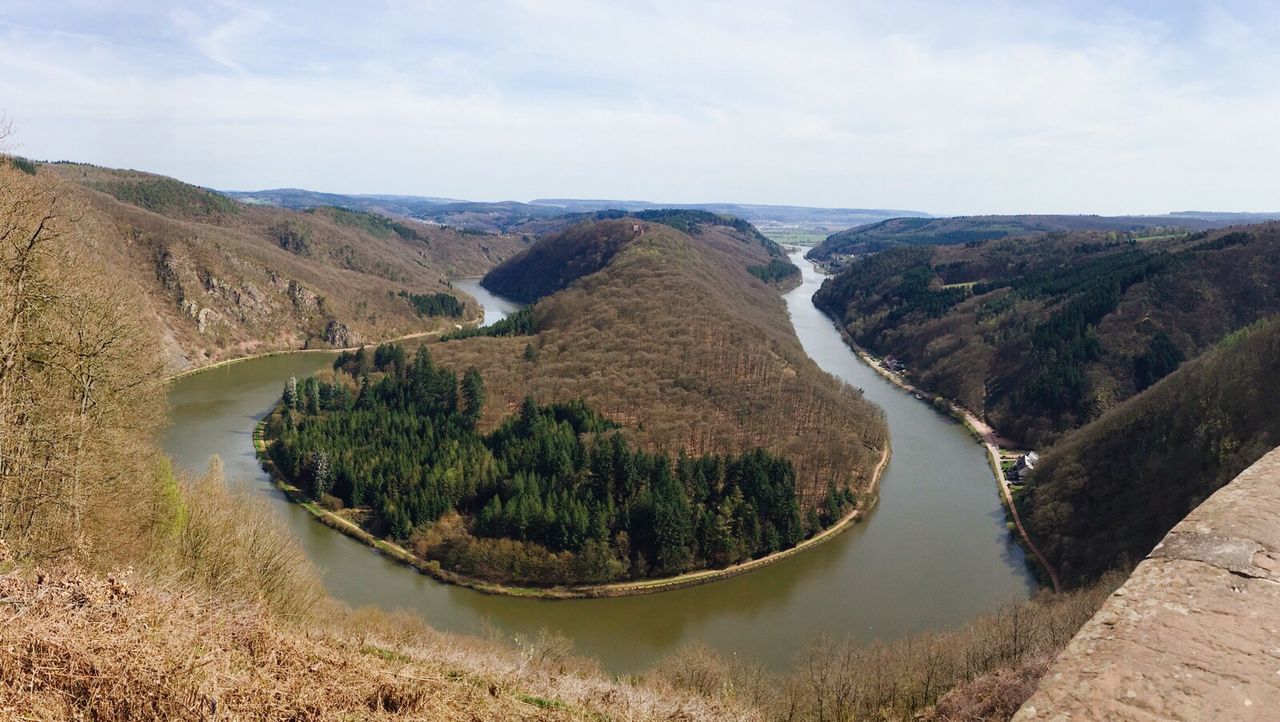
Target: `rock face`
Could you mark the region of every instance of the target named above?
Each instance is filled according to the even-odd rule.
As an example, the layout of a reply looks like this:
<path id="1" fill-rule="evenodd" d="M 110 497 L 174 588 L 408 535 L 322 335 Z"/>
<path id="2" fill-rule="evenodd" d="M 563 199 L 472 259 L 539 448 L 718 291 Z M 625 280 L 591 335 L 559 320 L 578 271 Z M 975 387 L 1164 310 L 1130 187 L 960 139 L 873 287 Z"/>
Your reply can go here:
<path id="1" fill-rule="evenodd" d="M 326 326 L 323 335 L 323 340 L 330 345 L 339 348 L 349 348 L 357 345 L 361 342 L 359 336 L 353 332 L 346 324 L 340 322 L 335 319 L 331 319 Z"/>
<path id="2" fill-rule="evenodd" d="M 1154 720 L 1275 719 L 1280 715 L 1280 522 L 1280 452 L 1277 448 L 1217 492 L 1178 524 L 1082 629 L 1048 671 L 1034 694 L 1015 716 L 1015 720 L 1108 719 Z"/>

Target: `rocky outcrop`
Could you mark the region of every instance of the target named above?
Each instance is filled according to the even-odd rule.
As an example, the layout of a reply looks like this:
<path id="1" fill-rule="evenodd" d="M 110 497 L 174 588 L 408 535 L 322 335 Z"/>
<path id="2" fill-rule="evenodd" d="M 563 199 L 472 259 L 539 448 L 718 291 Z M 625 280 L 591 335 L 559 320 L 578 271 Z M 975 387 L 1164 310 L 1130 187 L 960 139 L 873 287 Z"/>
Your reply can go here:
<path id="1" fill-rule="evenodd" d="M 356 334 L 345 324 L 340 322 L 335 319 L 331 319 L 326 326 L 322 338 L 328 344 L 337 348 L 349 348 L 361 344 L 360 337 Z"/>
<path id="2" fill-rule="evenodd" d="M 1034 694 L 1015 716 L 1014 720 L 1121 719 L 1152 720 L 1274 719 L 1280 711 L 1280 522 L 1280 451 L 1269 453 L 1190 513 L 1163 540 L 1083 628 L 1051 667 Z"/>

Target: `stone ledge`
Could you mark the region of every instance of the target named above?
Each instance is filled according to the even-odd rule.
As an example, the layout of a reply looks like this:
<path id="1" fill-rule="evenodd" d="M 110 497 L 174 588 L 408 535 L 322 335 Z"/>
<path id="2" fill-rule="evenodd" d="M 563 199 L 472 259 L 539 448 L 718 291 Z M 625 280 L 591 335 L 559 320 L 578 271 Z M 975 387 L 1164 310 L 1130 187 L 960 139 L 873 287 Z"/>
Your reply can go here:
<path id="1" fill-rule="evenodd" d="M 1280 542 L 1280 452 L 1268 454 L 1202 504 L 1173 529 L 1075 637 L 1051 667 L 1034 694 L 1013 719 L 1022 720 L 1110 719 L 1139 720 L 1275 719 L 1280 713 Z"/>

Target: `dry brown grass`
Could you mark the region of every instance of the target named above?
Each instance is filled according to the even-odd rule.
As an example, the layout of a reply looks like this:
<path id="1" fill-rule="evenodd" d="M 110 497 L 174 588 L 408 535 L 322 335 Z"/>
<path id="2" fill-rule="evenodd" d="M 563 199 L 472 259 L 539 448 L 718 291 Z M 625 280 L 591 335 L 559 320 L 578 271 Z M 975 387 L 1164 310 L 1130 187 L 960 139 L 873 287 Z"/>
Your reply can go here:
<path id="1" fill-rule="evenodd" d="M 749 718 L 743 711 L 668 689 L 647 689 L 613 682 L 557 656 L 541 658 L 477 640 L 464 640 L 433 632 L 414 619 L 367 612 L 339 616 L 340 622 L 330 627 L 285 626 L 258 604 L 214 600 L 196 591 L 152 585 L 129 574 L 103 577 L 66 565 L 41 572 L 10 571 L 0 577 L 0 718 L 18 720 L 92 719 L 96 720 L 211 719 L 297 720 L 656 719 L 687 720 Z"/>
<path id="2" fill-rule="evenodd" d="M 264 500 L 229 490 L 216 457 L 209 471 L 201 477 L 179 481 L 178 503 L 172 511 L 165 538 L 160 538 L 148 559 L 147 568 L 154 576 L 172 581 L 177 587 L 204 589 L 224 599 L 254 601 L 279 617 L 292 620 L 307 620 L 325 597 L 317 571 L 295 539 Z"/>
<path id="3" fill-rule="evenodd" d="M 722 657 L 702 646 L 687 647 L 659 663 L 649 676 L 675 687 L 694 691 L 705 698 L 757 708 L 767 719 L 842 722 L 854 720 L 1005 720 L 1029 697 L 1052 659 L 1124 578 L 1114 572 L 1089 588 L 1058 594 L 1045 592 L 1028 601 L 1013 603 L 974 619 L 961 629 L 920 634 L 889 642 L 867 644 L 829 639 L 815 644 L 799 658 L 793 671 L 786 676 L 768 675 L 758 665 Z"/>

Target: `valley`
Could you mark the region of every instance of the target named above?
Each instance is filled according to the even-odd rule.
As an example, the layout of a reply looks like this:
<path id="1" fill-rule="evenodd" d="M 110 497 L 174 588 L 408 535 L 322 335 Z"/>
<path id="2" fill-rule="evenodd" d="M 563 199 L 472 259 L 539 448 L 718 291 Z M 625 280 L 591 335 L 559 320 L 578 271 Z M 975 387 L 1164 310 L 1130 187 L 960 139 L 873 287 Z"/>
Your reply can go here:
<path id="1" fill-rule="evenodd" d="M 320 570 L 328 592 L 348 604 L 417 610 L 438 629 L 478 635 L 487 623 L 496 626 L 505 638 L 535 636 L 541 628 L 567 636 L 579 652 L 597 657 L 612 671 L 637 671 L 687 643 L 702 642 L 725 654 L 749 655 L 776 670 L 786 669 L 807 644 L 836 628 L 865 641 L 951 626 L 1030 592 L 1031 582 L 1022 553 L 1008 538 L 996 489 L 982 449 L 963 428 L 889 384 L 849 352 L 828 319 L 808 301 L 823 279 L 800 256 L 791 256 L 804 272 L 804 284 L 786 295 L 787 310 L 805 352 L 821 367 L 865 391 L 868 399 L 885 409 L 895 450 L 879 489 L 879 501 L 865 520 L 826 543 L 743 576 L 651 596 L 547 602 L 489 595 L 437 582 L 315 522 L 307 510 L 284 499 L 258 465 L 248 431 L 277 402 L 284 380 L 321 370 L 332 362 L 318 354 L 257 359 L 192 375 L 175 382 L 170 394 L 171 422 L 164 446 L 180 465 L 200 467 L 212 453 L 223 457 L 228 478 L 241 479 L 249 493 L 269 499 Z M 934 592 L 942 584 L 955 591 L 941 598 Z"/>
<path id="2" fill-rule="evenodd" d="M 392 722 L 1039 722 L 1043 720 L 1259 720 L 1280 714 L 1280 199 L 1277 195 L 1280 15 L 1266 3 L 738 3 L 146 2 L 0 3 L 0 722 Z"/>

